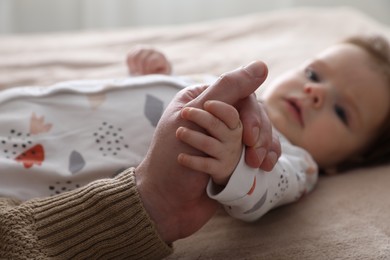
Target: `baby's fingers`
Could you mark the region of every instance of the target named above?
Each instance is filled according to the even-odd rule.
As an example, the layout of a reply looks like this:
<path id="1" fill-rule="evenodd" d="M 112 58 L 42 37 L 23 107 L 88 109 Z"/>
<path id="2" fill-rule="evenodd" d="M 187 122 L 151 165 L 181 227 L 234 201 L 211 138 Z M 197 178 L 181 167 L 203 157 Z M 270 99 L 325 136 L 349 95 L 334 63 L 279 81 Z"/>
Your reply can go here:
<path id="1" fill-rule="evenodd" d="M 226 126 L 233 130 L 239 127 L 240 125 L 240 120 L 238 111 L 232 106 L 224 102 L 216 100 L 212 100 L 210 101 L 206 101 L 204 105 L 204 109 L 209 112 L 216 117 L 226 124 Z"/>
<path id="2" fill-rule="evenodd" d="M 190 121 L 196 124 L 205 130 L 212 136 L 222 142 L 229 141 L 233 140 L 239 137 L 241 140 L 241 127 L 239 129 L 238 126 L 241 126 L 239 119 L 235 127 L 236 128 L 231 128 L 225 123 L 217 117 L 207 111 L 197 108 L 187 107 L 182 110 L 181 114 L 182 118 Z M 233 123 L 229 123 L 230 125 L 234 125 Z M 237 132 L 237 136 L 235 135 L 235 131 Z"/>
<path id="3" fill-rule="evenodd" d="M 201 132 L 195 131 L 185 127 L 179 127 L 176 132 L 176 137 L 181 141 L 202 152 L 212 157 L 216 157 L 221 151 L 221 144 L 218 140 Z"/>
<path id="4" fill-rule="evenodd" d="M 127 59 L 127 64 L 129 72 L 130 73 L 134 75 L 142 75 L 146 74 L 145 67 L 145 62 L 148 58 L 153 52 L 151 49 L 144 46 L 138 46 L 135 48 L 128 54 Z"/>
<path id="5" fill-rule="evenodd" d="M 218 162 L 214 158 L 191 155 L 183 153 L 178 154 L 178 161 L 180 164 L 193 170 L 202 172 L 213 176 L 217 173 L 220 166 Z"/>
<path id="6" fill-rule="evenodd" d="M 128 54 L 127 59 L 127 64 L 130 74 L 136 75 L 159 74 L 170 74 L 172 70 L 172 66 L 164 54 L 157 50 L 151 47 L 145 46 L 137 46 Z"/>
<path id="7" fill-rule="evenodd" d="M 171 65 L 167 59 L 161 52 L 155 51 L 154 52 L 150 54 L 145 62 L 144 67 L 144 71 L 148 74 L 170 74 L 172 70 Z"/>

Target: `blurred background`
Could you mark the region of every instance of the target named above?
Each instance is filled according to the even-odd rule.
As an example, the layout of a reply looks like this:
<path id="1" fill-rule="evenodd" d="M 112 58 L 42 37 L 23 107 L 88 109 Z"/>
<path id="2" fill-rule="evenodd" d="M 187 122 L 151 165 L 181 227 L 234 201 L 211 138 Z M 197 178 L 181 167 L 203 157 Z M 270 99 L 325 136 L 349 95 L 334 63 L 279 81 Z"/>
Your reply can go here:
<path id="1" fill-rule="evenodd" d="M 166 25 L 197 22 L 252 13 L 306 6 L 322 7 L 339 6 L 350 6 L 360 10 L 378 21 L 390 25 L 390 0 L 275 0 L 271 1 L 251 0 L 0 0 L 0 34 L 42 33 L 51 32 L 106 29 L 145 26 Z"/>

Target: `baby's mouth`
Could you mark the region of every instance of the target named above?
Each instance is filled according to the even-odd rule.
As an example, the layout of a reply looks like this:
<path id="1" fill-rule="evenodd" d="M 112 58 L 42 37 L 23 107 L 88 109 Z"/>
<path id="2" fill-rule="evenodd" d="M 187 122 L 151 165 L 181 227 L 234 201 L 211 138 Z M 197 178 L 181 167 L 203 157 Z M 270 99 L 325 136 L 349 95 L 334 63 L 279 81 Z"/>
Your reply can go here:
<path id="1" fill-rule="evenodd" d="M 292 98 L 288 99 L 287 100 L 287 101 L 294 117 L 298 120 L 301 126 L 303 127 L 304 125 L 302 114 L 302 109 L 299 103 L 296 99 Z"/>

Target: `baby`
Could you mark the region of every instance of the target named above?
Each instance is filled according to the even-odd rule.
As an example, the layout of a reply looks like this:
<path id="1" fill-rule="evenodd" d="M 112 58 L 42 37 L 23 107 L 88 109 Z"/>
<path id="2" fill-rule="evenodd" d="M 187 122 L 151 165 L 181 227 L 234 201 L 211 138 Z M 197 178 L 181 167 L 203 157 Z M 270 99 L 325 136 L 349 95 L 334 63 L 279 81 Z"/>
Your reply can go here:
<path id="1" fill-rule="evenodd" d="M 363 38 L 355 38 L 329 48 L 304 66 L 281 77 L 264 93 L 263 101 L 267 108 L 267 113 L 280 137 L 283 153 L 277 164 L 270 173 L 251 168 L 245 164 L 242 143 L 242 128 L 238 114 L 234 108 L 223 103 L 209 100 L 201 110 L 185 106 L 181 113 L 182 117 L 199 125 L 198 129 L 178 128 L 176 134 L 178 139 L 203 152 L 204 156 L 180 154 L 177 159 L 182 165 L 210 174 L 211 180 L 207 188 L 209 196 L 221 202 L 233 216 L 249 221 L 257 219 L 272 208 L 298 200 L 304 194 L 312 189 L 316 181 L 319 167 L 325 171 L 345 170 L 355 166 L 370 166 L 388 162 L 389 106 L 389 61 L 386 42 L 380 38 L 372 42 Z M 2 91 L 0 97 L 0 196 L 28 200 L 32 198 L 56 195 L 85 185 L 94 180 L 113 176 L 131 166 L 139 165 L 145 155 L 160 117 L 164 109 L 180 89 L 189 85 L 183 78 L 159 75 L 108 80 L 63 82 L 47 88 L 16 88 Z M 152 49 L 142 49 L 129 54 L 128 65 L 132 74 L 169 74 L 172 69 L 164 55 Z"/>
<path id="2" fill-rule="evenodd" d="M 266 106 L 268 115 L 280 137 L 282 148 L 282 154 L 276 166 L 270 173 L 248 167 L 243 160 L 244 151 L 241 143 L 242 129 L 239 116 L 234 107 L 218 101 L 207 101 L 202 109 L 187 107 L 182 110 L 181 116 L 199 126 L 201 129 L 177 128 L 177 138 L 204 153 L 204 157 L 181 153 L 178 157 L 179 163 L 192 169 L 201 171 L 210 175 L 211 179 L 207 189 L 208 195 L 222 203 L 229 214 L 237 218 L 248 221 L 256 220 L 271 209 L 297 200 L 312 189 L 317 179 L 319 169 L 325 172 L 333 173 L 359 167 L 380 165 L 389 162 L 390 104 L 390 52 L 388 42 L 380 37 L 353 37 L 327 49 L 298 68 L 278 78 L 267 90 L 261 98 Z M 142 74 L 156 71 L 169 73 L 172 67 L 163 55 L 153 50 L 144 49 L 130 54 L 128 60 L 129 67 L 133 72 Z"/>

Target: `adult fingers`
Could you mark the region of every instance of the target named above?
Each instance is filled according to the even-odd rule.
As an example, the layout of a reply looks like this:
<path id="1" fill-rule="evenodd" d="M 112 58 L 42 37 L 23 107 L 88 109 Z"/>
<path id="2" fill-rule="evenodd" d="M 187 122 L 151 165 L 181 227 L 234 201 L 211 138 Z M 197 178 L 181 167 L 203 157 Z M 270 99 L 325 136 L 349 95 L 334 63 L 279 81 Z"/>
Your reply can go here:
<path id="1" fill-rule="evenodd" d="M 271 171 L 275 165 L 279 158 L 281 154 L 281 147 L 278 136 L 277 136 L 274 131 L 273 134 L 272 143 L 271 143 L 267 154 L 259 168 L 260 168 L 266 171 Z"/>
<path id="2" fill-rule="evenodd" d="M 244 126 L 243 139 L 244 144 L 247 146 L 246 153 L 246 163 L 253 168 L 260 168 L 267 171 L 271 170 L 280 156 L 281 152 L 280 143 L 276 133 L 272 131 L 272 125 L 265 108 L 257 99 L 255 95 L 252 95 L 243 100 L 238 104 L 241 120 Z"/>
<path id="3" fill-rule="evenodd" d="M 245 99 L 241 100 L 238 105 L 238 109 L 240 113 L 240 118 L 244 127 L 243 132 L 243 142 L 246 146 L 246 156 L 245 160 L 248 165 L 254 168 L 259 168 L 262 164 L 268 152 L 269 148 L 272 138 L 272 126 L 267 115 L 258 102 L 255 95 L 251 95 Z"/>
<path id="4" fill-rule="evenodd" d="M 267 76 L 268 70 L 265 64 L 260 61 L 254 61 L 248 65 L 222 75 L 218 80 L 192 101 L 186 105 L 201 108 L 202 108 L 204 103 L 208 100 L 218 100 L 229 104 L 234 105 L 240 100 L 245 98 L 254 93 L 257 88 L 263 83 Z"/>

